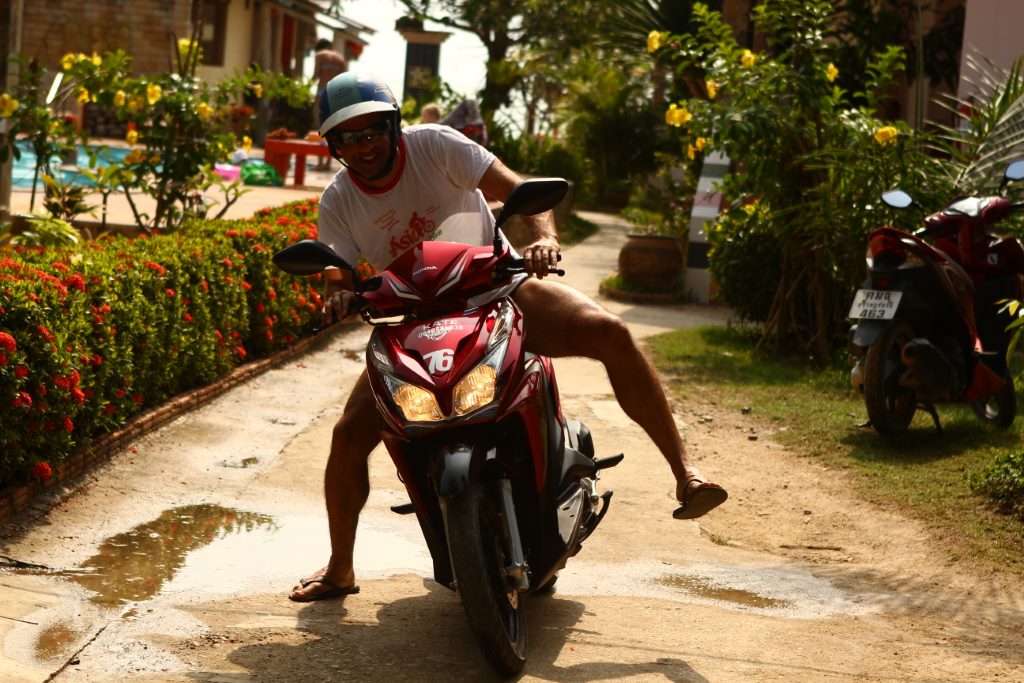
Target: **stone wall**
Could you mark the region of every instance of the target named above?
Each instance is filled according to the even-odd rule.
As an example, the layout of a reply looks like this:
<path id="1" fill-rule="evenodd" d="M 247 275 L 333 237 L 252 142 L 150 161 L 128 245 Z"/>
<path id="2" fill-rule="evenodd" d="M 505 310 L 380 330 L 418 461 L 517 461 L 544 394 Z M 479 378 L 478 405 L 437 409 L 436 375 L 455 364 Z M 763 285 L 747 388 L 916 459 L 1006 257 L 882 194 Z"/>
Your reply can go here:
<path id="1" fill-rule="evenodd" d="M 68 53 L 101 54 L 121 48 L 133 57 L 131 64 L 134 73 L 141 74 L 169 71 L 173 63 L 175 39 L 190 36 L 191 0 L 33 0 L 24 4 L 22 51 L 50 69 L 58 69 L 61 58 Z"/>

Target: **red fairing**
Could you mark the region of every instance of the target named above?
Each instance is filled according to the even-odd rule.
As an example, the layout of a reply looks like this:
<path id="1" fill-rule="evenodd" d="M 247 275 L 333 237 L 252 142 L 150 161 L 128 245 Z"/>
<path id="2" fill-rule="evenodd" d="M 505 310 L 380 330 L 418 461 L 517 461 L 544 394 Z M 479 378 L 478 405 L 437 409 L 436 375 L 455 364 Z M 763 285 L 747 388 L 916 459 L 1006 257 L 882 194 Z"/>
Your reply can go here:
<path id="1" fill-rule="evenodd" d="M 382 275 L 382 286 L 377 290 L 365 292 L 363 296 L 373 309 L 386 316 L 399 315 L 415 311 L 421 314 L 433 310 L 455 310 L 468 307 L 468 299 L 494 289 L 492 274 L 495 262 L 506 256 L 494 257 L 493 247 L 473 247 L 456 243 L 428 241 L 420 243 L 397 258 Z"/>

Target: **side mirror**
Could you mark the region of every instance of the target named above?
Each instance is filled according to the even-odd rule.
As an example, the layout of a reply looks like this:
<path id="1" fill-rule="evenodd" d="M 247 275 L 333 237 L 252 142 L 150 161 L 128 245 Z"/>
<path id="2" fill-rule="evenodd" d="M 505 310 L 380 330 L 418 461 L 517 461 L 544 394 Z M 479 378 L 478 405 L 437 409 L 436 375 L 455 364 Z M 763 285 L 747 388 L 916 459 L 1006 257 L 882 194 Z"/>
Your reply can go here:
<path id="1" fill-rule="evenodd" d="M 891 207 L 901 209 L 907 208 L 914 203 L 913 199 L 909 194 L 901 190 L 895 189 L 886 192 L 882 194 L 882 201 Z"/>
<path id="2" fill-rule="evenodd" d="M 517 185 L 512 191 L 500 211 L 496 221 L 496 227 L 499 227 L 513 215 L 534 215 L 553 208 L 565 197 L 569 186 L 566 180 L 559 178 L 539 178 L 525 180 Z"/>
<path id="3" fill-rule="evenodd" d="M 316 240 L 306 239 L 289 246 L 275 253 L 272 260 L 275 265 L 289 274 L 305 276 L 318 273 L 331 266 L 342 268 L 354 273 L 354 269 L 332 249 L 325 244 Z"/>
<path id="4" fill-rule="evenodd" d="M 1024 179 L 1024 158 L 1010 163 L 1007 167 L 1003 177 L 1007 180 L 1020 180 Z"/>

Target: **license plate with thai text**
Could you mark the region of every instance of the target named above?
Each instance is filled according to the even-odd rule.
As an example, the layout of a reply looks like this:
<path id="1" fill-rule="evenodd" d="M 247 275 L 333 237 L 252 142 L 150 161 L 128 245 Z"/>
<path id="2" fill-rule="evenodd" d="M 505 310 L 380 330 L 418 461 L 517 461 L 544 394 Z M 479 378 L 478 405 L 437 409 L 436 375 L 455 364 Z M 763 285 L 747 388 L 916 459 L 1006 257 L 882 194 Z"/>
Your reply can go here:
<path id="1" fill-rule="evenodd" d="M 886 320 L 894 318 L 903 292 L 896 291 L 861 289 L 857 292 L 849 313 L 848 317 L 852 319 L 874 319 Z"/>

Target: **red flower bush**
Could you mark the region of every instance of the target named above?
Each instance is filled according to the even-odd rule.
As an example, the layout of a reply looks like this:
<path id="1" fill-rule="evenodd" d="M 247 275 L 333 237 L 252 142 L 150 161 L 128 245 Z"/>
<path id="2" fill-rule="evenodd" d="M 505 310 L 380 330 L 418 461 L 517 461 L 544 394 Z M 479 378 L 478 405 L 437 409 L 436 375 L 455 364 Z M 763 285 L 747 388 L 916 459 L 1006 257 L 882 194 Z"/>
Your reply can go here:
<path id="1" fill-rule="evenodd" d="M 269 258 L 279 249 L 304 237 L 316 237 L 316 202 L 302 202 L 259 213 L 253 221 L 204 221 L 174 233 L 133 240 L 124 238 L 82 243 L 77 252 L 39 249 L 0 249 L 0 409 L 16 418 L 0 420 L 0 484 L 29 476 L 41 452 L 57 463 L 99 435 L 118 428 L 138 412 L 183 391 L 211 382 L 246 360 L 270 353 L 306 334 L 319 314 L 318 278 L 295 278 L 276 269 Z"/>

